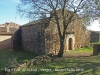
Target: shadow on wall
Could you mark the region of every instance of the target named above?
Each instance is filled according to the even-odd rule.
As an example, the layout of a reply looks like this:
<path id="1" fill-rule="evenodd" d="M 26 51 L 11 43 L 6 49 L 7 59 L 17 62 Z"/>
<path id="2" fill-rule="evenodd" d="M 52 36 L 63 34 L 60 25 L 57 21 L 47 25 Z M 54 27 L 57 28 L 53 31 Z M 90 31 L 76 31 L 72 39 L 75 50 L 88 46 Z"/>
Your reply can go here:
<path id="1" fill-rule="evenodd" d="M 0 50 L 5 49 L 11 48 L 11 38 L 1 41 L 0 42 Z"/>
<path id="2" fill-rule="evenodd" d="M 20 27 L 14 34 L 11 39 L 12 47 L 13 50 L 21 50 L 22 48 L 22 29 Z"/>

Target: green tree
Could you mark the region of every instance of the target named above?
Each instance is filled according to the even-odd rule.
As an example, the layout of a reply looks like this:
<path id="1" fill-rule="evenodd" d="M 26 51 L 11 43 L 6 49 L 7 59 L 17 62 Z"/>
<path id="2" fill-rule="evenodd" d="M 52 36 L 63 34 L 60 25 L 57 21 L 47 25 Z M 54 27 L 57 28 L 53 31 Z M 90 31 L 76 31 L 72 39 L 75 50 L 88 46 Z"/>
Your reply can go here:
<path id="1" fill-rule="evenodd" d="M 68 13 L 64 12 L 67 10 L 72 11 L 74 13 L 79 15 L 80 17 L 81 18 L 75 18 L 78 19 L 82 18 L 84 22 L 83 22 L 85 26 L 86 24 L 89 25 L 90 21 L 91 18 L 95 16 L 94 14 L 100 7 L 98 4 L 100 4 L 99 0 L 19 0 L 22 2 L 18 5 L 17 9 L 20 13 L 28 18 L 30 18 L 32 20 L 38 19 L 45 18 L 50 16 L 52 18 L 54 16 L 56 22 L 55 22 L 57 26 L 59 36 L 60 40 L 60 49 L 58 55 L 58 57 L 62 57 L 63 55 L 64 49 L 65 33 L 68 26 L 73 19 L 73 18 L 75 15 L 70 12 Z M 63 27 L 63 31 L 61 31 L 60 22 L 59 20 L 62 19 Z M 59 18 L 59 15 L 58 15 L 56 10 L 60 10 L 59 9 L 61 10 L 61 16 L 63 16 Z M 53 16 L 49 15 L 52 13 Z M 67 21 L 66 19 L 67 17 Z"/>

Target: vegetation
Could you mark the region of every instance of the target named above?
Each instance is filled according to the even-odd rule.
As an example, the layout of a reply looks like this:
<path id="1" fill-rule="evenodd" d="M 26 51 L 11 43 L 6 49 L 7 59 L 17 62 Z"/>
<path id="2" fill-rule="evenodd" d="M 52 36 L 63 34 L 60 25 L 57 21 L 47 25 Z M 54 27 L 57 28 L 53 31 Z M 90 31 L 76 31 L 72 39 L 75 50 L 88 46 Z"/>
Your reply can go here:
<path id="1" fill-rule="evenodd" d="M 9 49 L 5 49 L 7 50 L 1 50 L 0 53 L 0 60 L 1 58 L 0 63 L 0 69 L 4 69 L 4 68 L 18 63 L 22 63 L 23 61 L 26 62 L 31 59 L 37 56 L 35 53 L 27 51 L 18 51 L 20 50 L 16 51 L 12 51 Z"/>
<path id="2" fill-rule="evenodd" d="M 84 56 L 84 57 L 93 55 L 93 48 L 90 46 L 86 46 L 86 47 L 75 50 L 70 50 L 69 52 L 69 50 L 64 53 L 63 56 L 66 57 L 77 57 Z"/>
<path id="3" fill-rule="evenodd" d="M 89 52 L 93 51 L 93 47 L 89 46 L 85 46 L 87 47 L 80 48 L 76 50 L 73 51 L 77 52 Z"/>
<path id="4" fill-rule="evenodd" d="M 28 63 L 30 61 L 28 60 L 23 60 L 23 63 Z"/>
<path id="5" fill-rule="evenodd" d="M 98 75 L 100 74 L 99 69 L 100 71 L 100 65 L 99 61 L 100 63 L 99 57 L 100 59 L 100 55 L 96 56 L 84 57 L 80 57 L 64 58 L 66 57 L 61 58 L 57 58 L 57 57 L 52 59 L 52 61 L 45 63 L 40 64 L 31 66 L 30 68 L 26 68 L 20 71 L 16 71 L 13 73 L 11 74 L 16 75 Z M 22 51 L 13 51 L 7 50 L 4 50 L 0 51 L 0 59 L 4 59 L 0 61 L 0 69 L 5 68 L 3 67 L 7 66 L 7 65 L 9 61 L 9 57 L 11 62 L 13 59 L 13 64 L 15 64 L 23 62 L 27 62 L 31 59 L 32 59 L 37 55 L 35 54 L 34 53 L 25 51 L 26 52 Z M 70 52 L 73 53 L 80 54 L 82 52 L 91 52 L 93 51 L 91 47 L 87 46 L 87 47 L 72 51 Z"/>
<path id="6" fill-rule="evenodd" d="M 34 67 L 28 68 L 26 71 L 22 72 L 24 71 L 17 72 L 16 71 L 14 75 L 99 75 L 100 73 L 100 62 L 99 64 L 100 60 L 100 55 L 96 56 L 84 57 L 74 58 L 76 57 L 72 58 L 56 58 L 51 62 L 38 65 L 35 65 Z"/>
<path id="7" fill-rule="evenodd" d="M 100 44 L 100 42 L 91 42 L 91 44 Z"/>

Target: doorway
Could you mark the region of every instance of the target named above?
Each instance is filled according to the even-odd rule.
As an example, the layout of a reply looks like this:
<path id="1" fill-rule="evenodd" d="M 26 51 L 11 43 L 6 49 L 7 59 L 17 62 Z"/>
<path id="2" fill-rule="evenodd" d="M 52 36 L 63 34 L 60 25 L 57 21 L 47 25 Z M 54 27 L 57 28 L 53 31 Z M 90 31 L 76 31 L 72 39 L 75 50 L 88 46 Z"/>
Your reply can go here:
<path id="1" fill-rule="evenodd" d="M 68 50 L 73 50 L 72 46 L 73 42 L 72 38 L 69 38 L 69 42 L 68 46 L 69 44 Z"/>

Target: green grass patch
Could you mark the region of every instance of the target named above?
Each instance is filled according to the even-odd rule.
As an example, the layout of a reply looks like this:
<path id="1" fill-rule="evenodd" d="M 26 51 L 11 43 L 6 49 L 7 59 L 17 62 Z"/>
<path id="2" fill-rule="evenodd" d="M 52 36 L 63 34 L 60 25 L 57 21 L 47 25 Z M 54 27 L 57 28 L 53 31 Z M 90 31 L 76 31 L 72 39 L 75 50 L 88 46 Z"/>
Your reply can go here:
<path id="1" fill-rule="evenodd" d="M 87 47 L 80 48 L 76 50 L 69 50 L 64 53 L 69 53 L 70 51 L 71 55 L 73 53 L 80 53 L 89 52 L 93 52 L 93 47 L 89 46 L 85 46 Z"/>
<path id="2" fill-rule="evenodd" d="M 87 47 L 76 49 L 78 50 L 68 50 L 65 52 L 64 52 L 63 56 L 66 57 L 76 57 L 85 56 L 89 56 L 93 55 L 93 48 L 90 46 L 85 46 Z"/>
<path id="3" fill-rule="evenodd" d="M 25 60 L 29 60 L 37 56 L 35 53 L 27 51 L 19 51 L 21 50 L 16 51 L 12 51 L 9 49 L 5 49 L 7 50 L 1 50 L 0 53 L 0 69 L 2 69 L 9 66 L 11 63 L 12 61 L 14 65 L 15 64 L 23 62 Z"/>
<path id="4" fill-rule="evenodd" d="M 100 44 L 100 42 L 92 42 L 89 44 Z"/>
<path id="5" fill-rule="evenodd" d="M 94 49 L 90 46 L 85 46 L 87 47 L 80 48 L 76 50 L 73 51 L 77 52 L 89 52 L 93 50 Z"/>

